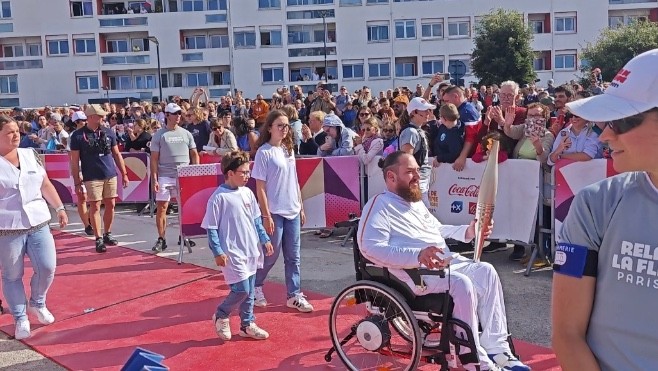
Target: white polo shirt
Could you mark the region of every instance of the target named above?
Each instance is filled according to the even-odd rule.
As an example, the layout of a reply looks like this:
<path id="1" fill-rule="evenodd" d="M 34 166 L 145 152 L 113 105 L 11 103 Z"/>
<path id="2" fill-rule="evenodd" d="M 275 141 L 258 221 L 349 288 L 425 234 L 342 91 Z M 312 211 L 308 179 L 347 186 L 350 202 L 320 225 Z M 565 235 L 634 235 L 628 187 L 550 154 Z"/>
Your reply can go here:
<path id="1" fill-rule="evenodd" d="M 3 213 L 0 217 L 0 230 L 8 230 L 27 229 L 49 221 L 51 217 L 48 206 L 41 193 L 41 189 L 46 173 L 45 169 L 37 162 L 37 155 L 32 148 L 18 148 L 18 155 L 21 169 L 17 168 L 2 156 L 0 156 L 0 209 Z"/>

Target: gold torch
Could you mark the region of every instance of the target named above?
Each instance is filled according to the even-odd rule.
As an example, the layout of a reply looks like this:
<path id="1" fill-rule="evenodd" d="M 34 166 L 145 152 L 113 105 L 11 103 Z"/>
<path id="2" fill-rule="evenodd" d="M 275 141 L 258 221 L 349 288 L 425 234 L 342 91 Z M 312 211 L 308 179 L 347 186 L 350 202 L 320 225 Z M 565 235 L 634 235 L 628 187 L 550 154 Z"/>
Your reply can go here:
<path id="1" fill-rule="evenodd" d="M 499 141 L 490 139 L 491 143 L 488 158 L 480 185 L 477 203 L 475 232 L 474 253 L 473 261 L 479 262 L 481 257 L 485 238 L 485 227 L 491 225 L 493 218 L 495 202 L 497 193 L 498 179 L 498 167 Z"/>

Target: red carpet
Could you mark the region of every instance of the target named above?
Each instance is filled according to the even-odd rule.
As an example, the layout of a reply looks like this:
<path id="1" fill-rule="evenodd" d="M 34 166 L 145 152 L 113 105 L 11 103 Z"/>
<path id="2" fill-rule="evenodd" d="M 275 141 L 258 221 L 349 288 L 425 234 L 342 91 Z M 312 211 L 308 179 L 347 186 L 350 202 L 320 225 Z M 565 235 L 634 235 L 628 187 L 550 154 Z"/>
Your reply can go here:
<path id="1" fill-rule="evenodd" d="M 116 247 L 109 249 L 106 255 L 100 257 L 89 246 L 89 240 L 60 232 L 57 237 L 59 263 L 58 270 L 48 301 L 49 307 L 58 320 L 55 324 L 45 327 L 34 326 L 33 335 L 26 343 L 49 358 L 72 370 L 108 369 L 115 370 L 121 367 L 135 348 L 139 346 L 165 356 L 164 363 L 173 370 L 296 370 L 300 369 L 319 370 L 344 369 L 337 357 L 328 365 L 323 358 L 330 345 L 328 333 L 328 312 L 333 298 L 309 293 L 309 297 L 317 310 L 310 314 L 302 314 L 286 307 L 284 286 L 277 284 L 266 285 L 265 291 L 272 304 L 266 311 L 256 308 L 257 323 L 270 333 L 270 339 L 263 341 L 246 340 L 237 336 L 239 318 L 232 316 L 233 340 L 224 343 L 216 337 L 210 318 L 226 289 L 220 274 L 212 270 L 185 264 L 179 266 L 171 260 L 148 255 L 129 249 Z M 557 370 L 555 357 L 549 349 L 518 341 L 517 350 L 534 370 Z M 2 331 L 13 335 L 13 326 L 10 315 L 4 315 L 0 322 Z M 94 312 L 83 314 L 84 308 L 97 308 Z"/>

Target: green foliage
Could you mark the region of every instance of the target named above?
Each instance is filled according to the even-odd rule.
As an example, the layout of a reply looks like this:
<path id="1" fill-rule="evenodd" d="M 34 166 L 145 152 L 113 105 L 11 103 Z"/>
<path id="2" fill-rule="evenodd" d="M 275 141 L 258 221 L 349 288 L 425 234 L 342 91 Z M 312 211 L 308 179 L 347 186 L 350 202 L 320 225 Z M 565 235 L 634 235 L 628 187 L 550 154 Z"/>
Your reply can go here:
<path id="1" fill-rule="evenodd" d="M 533 33 L 524 21 L 523 15 L 515 11 L 497 9 L 484 16 L 481 22 L 476 28 L 475 47 L 473 52 L 471 65 L 475 75 L 480 79 L 480 84 L 499 84 L 504 81 L 511 80 L 521 83 L 527 83 L 534 82 L 536 75 L 533 68 L 533 62 L 535 54 L 530 44 L 533 39 Z"/>
<path id="2" fill-rule="evenodd" d="M 589 43 L 583 50 L 581 54 L 581 60 L 586 60 L 587 64 L 580 70 L 583 74 L 583 80 L 588 81 L 591 69 L 599 67 L 601 69 L 604 81 L 611 81 L 619 70 L 630 60 L 634 57 L 646 51 L 658 48 L 658 24 L 651 22 L 635 22 L 616 29 L 605 29 L 594 43 Z"/>

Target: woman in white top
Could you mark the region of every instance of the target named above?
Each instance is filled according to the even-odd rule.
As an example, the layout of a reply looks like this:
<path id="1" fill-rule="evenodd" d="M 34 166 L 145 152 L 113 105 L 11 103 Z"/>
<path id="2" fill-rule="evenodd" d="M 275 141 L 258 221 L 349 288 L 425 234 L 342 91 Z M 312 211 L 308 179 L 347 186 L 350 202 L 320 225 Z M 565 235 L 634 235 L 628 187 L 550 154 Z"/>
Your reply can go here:
<path id="1" fill-rule="evenodd" d="M 20 135 L 18 125 L 12 118 L 2 115 L 0 119 L 0 208 L 3 214 L 0 220 L 0 270 L 2 274 L 3 293 L 16 323 L 15 334 L 16 339 L 24 339 L 30 336 L 30 325 L 26 311 L 36 316 L 40 323 L 47 325 L 54 322 L 54 317 L 45 306 L 46 294 L 53 280 L 56 263 L 55 242 L 48 226 L 51 218 L 48 203 L 56 209 L 59 223 L 62 228 L 68 223 L 67 215 L 55 188 L 50 181 L 38 155 L 33 149 L 19 149 Z M 31 298 L 27 301 L 23 283 L 24 258 L 26 253 L 29 257 L 35 272 L 31 282 Z"/>
<path id="2" fill-rule="evenodd" d="M 305 223 L 305 218 L 296 169 L 296 163 L 294 155 L 293 136 L 288 118 L 283 111 L 273 110 L 267 115 L 266 122 L 260 127 L 259 148 L 255 157 L 252 176 L 256 181 L 257 196 L 266 232 L 270 235 L 274 251 L 272 255 L 265 257 L 263 267 L 257 271 L 255 285 L 255 305 L 261 307 L 268 306 L 263 293 L 263 285 L 268 273 L 282 251 L 284 256 L 285 276 L 287 291 L 287 306 L 303 312 L 311 312 L 314 308 L 306 299 L 300 289 L 300 241 L 301 225 Z"/>
<path id="3" fill-rule="evenodd" d="M 368 165 L 377 156 L 381 156 L 383 152 L 383 140 L 380 136 L 380 130 L 379 119 L 373 116 L 372 116 L 363 122 L 361 128 L 363 131 L 363 138 L 358 136 L 354 138 L 355 152 L 359 157 L 361 161 L 364 165 Z"/>

